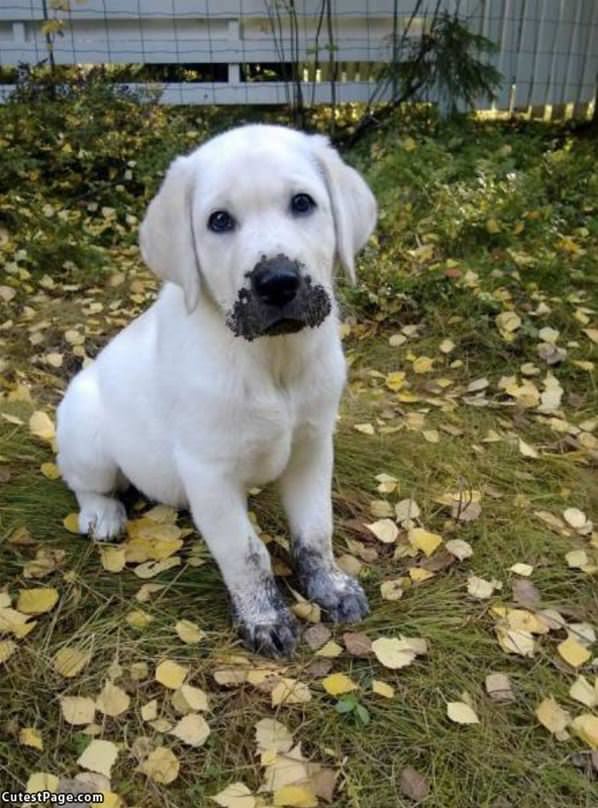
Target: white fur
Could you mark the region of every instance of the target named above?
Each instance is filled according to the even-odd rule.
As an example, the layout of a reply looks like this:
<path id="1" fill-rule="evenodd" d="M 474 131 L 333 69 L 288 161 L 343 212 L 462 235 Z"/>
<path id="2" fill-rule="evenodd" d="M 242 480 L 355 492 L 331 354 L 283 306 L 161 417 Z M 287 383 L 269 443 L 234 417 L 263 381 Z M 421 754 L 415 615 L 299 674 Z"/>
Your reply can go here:
<path id="1" fill-rule="evenodd" d="M 150 205 L 141 228 L 141 248 L 146 263 L 166 281 L 157 301 L 110 342 L 94 363 L 74 377 L 58 410 L 59 467 L 81 504 L 80 529 L 102 538 L 114 537 L 122 528 L 126 513 L 113 494 L 128 479 L 149 498 L 180 507 L 189 505 L 195 522 L 209 546 L 234 597 L 248 603 L 256 581 L 248 566 L 248 555 L 259 556 L 260 569 L 270 570 L 267 553 L 256 537 L 246 509 L 246 489 L 278 479 L 292 534 L 331 559 L 332 510 L 331 506 L 332 438 L 338 404 L 346 376 L 335 308 L 320 326 L 293 334 L 249 340 L 234 335 L 224 321 L 249 273 L 260 259 L 282 253 L 303 264 L 307 272 L 333 296 L 333 267 L 337 258 L 353 277 L 353 258 L 373 229 L 376 213 L 374 198 L 357 172 L 347 166 L 322 136 L 310 136 L 282 127 L 252 125 L 231 130 L 172 163 L 159 192 Z M 205 225 L 211 212 L 221 209 L 232 212 L 240 225 L 232 233 L 214 234 Z M 311 194 L 318 207 L 307 217 L 289 215 L 289 198 L 300 191 Z M 272 622 L 267 607 L 258 622 Z"/>

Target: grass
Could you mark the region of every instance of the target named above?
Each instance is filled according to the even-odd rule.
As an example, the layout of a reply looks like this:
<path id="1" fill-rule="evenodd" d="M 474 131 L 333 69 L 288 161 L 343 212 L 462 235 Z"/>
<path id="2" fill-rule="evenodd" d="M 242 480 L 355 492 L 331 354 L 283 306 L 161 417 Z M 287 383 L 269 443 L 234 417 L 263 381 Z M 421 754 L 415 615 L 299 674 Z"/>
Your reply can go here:
<path id="1" fill-rule="evenodd" d="M 75 221 L 77 185 L 41 147 L 15 148 L 9 109 L 0 120 L 0 134 L 16 152 L 10 171 L 24 172 L 21 209 L 12 190 L 4 204 L 2 254 L 14 298 L 1 305 L 2 389 L 0 412 L 21 418 L 23 426 L 0 419 L 0 587 L 11 594 L 36 584 L 58 588 L 60 600 L 3 666 L 0 681 L 0 760 L 6 784 L 24 785 L 33 770 L 73 779 L 90 736 L 62 720 L 58 700 L 65 695 L 97 695 L 109 675 L 131 695 L 131 706 L 120 718 L 97 717 L 100 737 L 120 743 L 121 752 L 112 773 L 112 789 L 130 806 L 212 805 L 209 797 L 237 780 L 256 791 L 264 777 L 255 749 L 254 726 L 263 717 L 276 717 L 292 730 L 307 757 L 338 769 L 337 808 L 388 808 L 413 804 L 400 790 L 401 771 L 413 765 L 429 782 L 428 806 L 590 808 L 598 799 L 589 746 L 576 737 L 557 742 L 534 716 L 535 707 L 551 693 L 572 715 L 590 711 L 568 696 L 576 674 L 555 652 L 565 630 L 541 637 L 533 659 L 505 653 L 497 643 L 492 605 L 513 605 L 514 562 L 530 563 L 543 608 L 557 609 L 568 623 L 598 624 L 597 576 L 568 568 L 564 554 L 582 547 L 596 560 L 590 538 L 552 530 L 533 513 L 576 507 L 597 516 L 596 451 L 502 393 L 497 382 L 532 361 L 539 367 L 538 389 L 549 368 L 538 358 L 539 328 L 557 328 L 568 359 L 550 369 L 564 387 L 561 419 L 575 427 L 595 417 L 597 400 L 594 375 L 574 362 L 596 362 L 596 348 L 582 329 L 596 327 L 597 183 L 594 172 L 596 143 L 563 129 L 402 120 L 357 148 L 350 158 L 367 173 L 381 204 L 381 228 L 361 261 L 361 284 L 341 293 L 350 330 L 344 341 L 352 370 L 336 438 L 335 503 L 337 554 L 370 553 L 360 572 L 373 610 L 360 628 L 371 638 L 401 634 L 427 638 L 430 653 L 401 671 L 385 670 L 374 657 L 356 658 L 345 652 L 331 663 L 359 684 L 358 698 L 371 715 L 368 725 L 338 713 L 313 671 L 314 654 L 303 644 L 285 673 L 311 684 L 312 702 L 272 709 L 269 694 L 251 686 L 220 687 L 212 676 L 226 655 L 243 653 L 232 630 L 223 585 L 207 553 L 202 567 L 184 564 L 153 579 L 165 587 L 142 605 L 133 599 L 142 582 L 129 570 L 113 575 L 102 569 L 96 547 L 64 530 L 62 520 L 76 505 L 62 481 L 45 479 L 38 467 L 53 458 L 50 448 L 30 436 L 26 423 L 33 409 L 51 410 L 81 359 L 64 336 L 70 328 L 84 333 L 89 356 L 151 300 L 155 289 L 132 246 L 136 222 L 155 186 L 157 169 L 149 154 L 163 131 L 169 132 L 161 163 L 213 123 L 159 110 L 146 140 L 121 130 L 116 163 L 137 158 L 150 178 L 122 191 L 95 169 L 91 150 L 77 168 L 89 198 L 116 210 L 116 222 L 86 207 Z M 425 528 L 472 544 L 474 555 L 409 588 L 398 602 L 381 599 L 379 584 L 407 574 L 412 558 L 394 559 L 394 547 L 377 542 L 365 525 L 373 521 L 371 500 L 412 497 L 419 503 Z M 164 657 L 190 666 L 190 682 L 209 693 L 211 737 L 197 751 L 152 728 L 141 719 L 140 706 L 158 697 L 161 717 L 175 718 L 167 696 L 153 677 L 154 665 Z M 180 774 L 172 785 L 160 786 L 134 771 L 147 737 L 176 751 Z M 482 491 L 482 514 L 474 522 L 457 523 L 436 499 L 459 488 Z M 63 679 L 51 666 L 53 655 L 66 644 L 91 650 L 91 662 L 77 678 Z M 276 497 L 268 489 L 250 500 L 260 526 L 271 535 L 286 536 Z M 41 549 L 65 552 L 57 569 L 38 581 L 23 578 L 24 565 Z M 483 682 L 490 671 L 510 675 L 516 701 L 500 705 L 488 699 Z M 467 692 L 481 721 L 476 727 L 450 723 L 445 706 Z M 472 573 L 504 584 L 488 602 L 467 594 L 467 578 Z M 184 646 L 172 627 L 182 618 L 196 621 L 207 635 L 198 646 Z M 73 216 L 63 244 L 41 212 L 47 202 Z M 510 307 L 518 311 L 522 322 L 511 344 L 499 334 L 494 317 Z M 387 373 L 403 369 L 417 402 L 404 402 L 384 384 Z M 468 403 L 467 384 L 487 377 L 486 407 Z M 20 745 L 19 730 L 31 726 L 42 732 L 44 751 Z M 397 477 L 401 493 L 379 495 L 375 476 L 383 472 Z M 143 631 L 128 625 L 126 616 L 140 607 L 154 619 Z M 393 684 L 397 692 L 390 701 L 371 693 L 373 678 Z M 415 374 L 412 360 L 425 355 L 435 360 L 431 373 Z M 398 348 L 388 339 L 414 323 L 418 329 Z M 537 459 L 521 456 L 517 436 L 538 449 Z M 19 528 L 28 528 L 32 544 L 10 541 Z M 47 185 L 31 183 L 30 171 L 52 174 Z M 144 662 L 149 673 L 136 680 L 130 668 Z M 449 337 L 457 347 L 447 356 L 438 347 Z M 372 423 L 375 435 L 360 434 L 354 425 Z M 47 363 L 51 352 L 63 355 L 60 369 Z M 92 248 L 97 260 L 87 272 L 84 257 Z M 483 442 L 490 428 L 500 435 L 498 443 Z M 32 402 L 21 400 L 19 384 L 31 390 Z M 281 563 L 288 557 L 278 544 L 272 551 Z M 582 671 L 591 682 L 597 671 L 588 663 Z M 100 144 L 101 172 L 106 172 L 105 144 Z M 423 431 L 437 430 L 438 442 L 428 442 Z M 41 322 L 42 341 L 29 340 Z M 33 118 L 24 130 L 39 131 Z M 539 303 L 551 313 L 535 315 Z M 184 513 L 178 524 L 191 526 Z"/>

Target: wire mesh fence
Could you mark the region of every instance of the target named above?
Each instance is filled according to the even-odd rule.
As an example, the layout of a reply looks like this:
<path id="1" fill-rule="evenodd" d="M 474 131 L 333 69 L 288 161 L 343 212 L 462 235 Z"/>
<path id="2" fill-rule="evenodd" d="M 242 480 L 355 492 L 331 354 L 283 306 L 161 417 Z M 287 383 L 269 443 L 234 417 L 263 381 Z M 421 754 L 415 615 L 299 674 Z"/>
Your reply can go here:
<path id="1" fill-rule="evenodd" d="M 588 0 L 0 0 L 0 67 L 4 68 L 0 96 L 5 99 L 14 89 L 17 66 L 45 63 L 57 71 L 63 66 L 109 65 L 112 79 L 169 104 L 304 104 L 383 101 L 392 98 L 393 87 L 380 84 L 381 68 L 405 58 L 405 45 L 422 38 L 439 11 L 456 15 L 469 30 L 490 40 L 497 48 L 485 57 L 503 76 L 493 107 L 502 111 L 551 110 L 554 115 L 588 114 L 594 106 L 598 68 L 598 1 Z M 441 102 L 434 89 L 427 88 L 425 101 Z M 473 103 L 480 110 L 491 106 L 482 96 Z"/>

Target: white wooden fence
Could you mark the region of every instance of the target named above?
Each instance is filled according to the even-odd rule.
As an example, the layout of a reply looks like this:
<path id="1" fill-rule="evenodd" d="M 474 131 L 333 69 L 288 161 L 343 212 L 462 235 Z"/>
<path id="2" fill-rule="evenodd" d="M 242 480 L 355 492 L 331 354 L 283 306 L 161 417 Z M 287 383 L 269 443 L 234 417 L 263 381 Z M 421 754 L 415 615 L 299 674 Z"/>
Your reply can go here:
<path id="1" fill-rule="evenodd" d="M 298 64 L 307 102 L 366 101 L 371 97 L 376 69 L 393 57 L 393 32 L 401 32 L 416 7 L 416 0 L 331 0 L 329 19 L 325 0 L 294 0 L 298 25 L 294 31 L 282 0 L 71 0 L 63 11 L 52 9 L 52 0 L 0 0 L 0 65 L 35 64 L 48 57 L 47 35 L 43 26 L 48 19 L 62 19 L 62 32 L 54 37 L 53 56 L 56 64 L 140 64 L 227 65 L 225 81 L 165 82 L 161 100 L 166 103 L 223 104 L 288 103 L 291 85 L 286 81 L 244 81 L 244 66 L 268 63 Z M 472 30 L 494 41 L 499 48 L 492 61 L 505 78 L 495 106 L 500 110 L 571 106 L 584 111 L 595 99 L 598 68 L 598 0 L 441 0 L 441 8 L 458 12 Z M 436 0 L 424 0 L 410 29 L 410 36 L 417 36 L 436 7 Z M 11 92 L 14 85 L 0 85 L 0 99 Z M 480 107 L 489 106 L 480 98 Z"/>

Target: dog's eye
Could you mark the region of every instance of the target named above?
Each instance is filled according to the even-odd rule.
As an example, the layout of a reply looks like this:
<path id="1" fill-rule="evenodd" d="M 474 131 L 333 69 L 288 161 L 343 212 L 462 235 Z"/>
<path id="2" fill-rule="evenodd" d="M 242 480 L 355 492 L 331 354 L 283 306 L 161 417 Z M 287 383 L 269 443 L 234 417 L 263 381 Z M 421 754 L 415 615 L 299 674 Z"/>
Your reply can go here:
<path id="1" fill-rule="evenodd" d="M 215 233 L 227 232 L 233 230 L 235 226 L 235 220 L 227 211 L 219 210 L 211 214 L 208 220 L 208 228 Z"/>
<path id="2" fill-rule="evenodd" d="M 304 193 L 300 193 L 293 196 L 291 200 L 291 211 L 296 214 L 304 214 L 309 213 L 312 209 L 316 207 L 316 204 L 310 195 Z"/>

